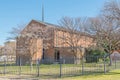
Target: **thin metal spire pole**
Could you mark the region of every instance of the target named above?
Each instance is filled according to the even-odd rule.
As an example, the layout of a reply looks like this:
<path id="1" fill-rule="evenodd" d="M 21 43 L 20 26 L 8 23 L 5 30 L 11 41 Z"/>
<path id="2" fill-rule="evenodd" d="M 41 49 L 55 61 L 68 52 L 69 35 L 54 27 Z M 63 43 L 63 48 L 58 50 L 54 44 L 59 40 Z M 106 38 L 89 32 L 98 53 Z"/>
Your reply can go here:
<path id="1" fill-rule="evenodd" d="M 42 22 L 44 22 L 44 1 L 42 0 Z"/>

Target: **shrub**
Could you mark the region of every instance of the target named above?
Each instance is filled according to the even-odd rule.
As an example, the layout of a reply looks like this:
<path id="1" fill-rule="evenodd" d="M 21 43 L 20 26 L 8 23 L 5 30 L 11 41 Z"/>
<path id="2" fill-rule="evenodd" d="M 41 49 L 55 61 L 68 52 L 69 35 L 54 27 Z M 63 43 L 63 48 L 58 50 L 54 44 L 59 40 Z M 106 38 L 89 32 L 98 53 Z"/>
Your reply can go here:
<path id="1" fill-rule="evenodd" d="M 98 62 L 101 57 L 102 59 L 105 53 L 104 52 L 97 49 L 93 50 L 95 49 L 89 49 L 91 50 L 87 50 L 86 53 L 86 62 L 89 63 L 94 62 Z"/>

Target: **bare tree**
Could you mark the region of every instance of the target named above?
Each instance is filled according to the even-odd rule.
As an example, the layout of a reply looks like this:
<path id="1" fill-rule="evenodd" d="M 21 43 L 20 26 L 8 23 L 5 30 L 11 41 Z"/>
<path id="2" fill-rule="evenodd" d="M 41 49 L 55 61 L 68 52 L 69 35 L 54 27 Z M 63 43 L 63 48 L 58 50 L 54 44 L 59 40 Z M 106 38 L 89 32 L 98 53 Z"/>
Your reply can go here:
<path id="1" fill-rule="evenodd" d="M 5 42 L 4 48 L 5 50 L 4 52 L 7 56 L 9 61 L 10 60 L 14 60 L 15 62 L 16 49 L 16 42 L 14 41 L 7 41 L 8 42 Z"/>
<path id="2" fill-rule="evenodd" d="M 112 21 L 116 21 L 117 24 L 120 24 L 119 22 L 120 18 L 120 2 L 116 0 L 115 2 L 114 0 L 112 1 L 106 2 L 101 12 L 103 14 L 101 15 L 108 19 Z"/>
<path id="3" fill-rule="evenodd" d="M 108 49 L 106 49 L 111 55 L 112 52 L 110 51 L 117 49 L 117 50 L 120 49 L 120 35 L 119 37 L 120 33 L 120 2 L 115 1 L 111 1 L 107 3 L 106 3 L 104 7 L 102 12 L 102 16 L 106 21 L 106 26 L 108 26 L 109 27 L 107 32 L 108 34 L 107 33 L 108 39 L 107 37 L 108 40 L 108 45 L 109 43 L 108 47 L 107 45 Z M 112 65 L 112 62 L 110 58 L 110 65 Z"/>
<path id="4" fill-rule="evenodd" d="M 0 56 L 3 55 L 3 46 L 0 46 Z"/>
<path id="5" fill-rule="evenodd" d="M 13 27 L 11 31 L 9 33 L 11 36 L 8 37 L 7 40 L 16 40 L 17 37 L 20 36 L 21 32 L 25 27 L 25 25 L 18 25 L 17 27 Z"/>
<path id="6" fill-rule="evenodd" d="M 21 43 L 17 45 L 19 46 L 20 44 L 22 47 L 17 48 L 21 50 L 21 51 L 25 51 L 23 53 L 23 55 L 25 55 L 29 57 L 29 59 L 31 66 L 31 70 L 32 68 L 33 60 L 32 62 L 33 58 L 33 55 L 37 53 L 39 49 L 36 47 L 38 47 L 37 44 L 38 44 L 37 41 L 37 40 L 41 40 L 42 45 L 38 45 L 40 46 L 41 46 L 41 49 L 47 49 L 52 46 L 51 42 L 50 42 L 52 38 L 52 36 L 51 38 L 52 32 L 54 28 L 48 27 L 44 26 L 46 25 L 40 25 L 39 23 L 33 24 L 35 23 L 28 25 L 21 33 L 20 37 L 19 35 L 17 42 L 18 40 L 18 43 Z M 43 44 L 44 42 L 44 46 Z"/>
<path id="7" fill-rule="evenodd" d="M 112 51 L 116 49 L 120 49 L 119 44 L 120 46 L 120 35 L 119 37 L 120 33 L 120 7 L 117 2 L 113 1 L 114 2 L 110 2 L 106 3 L 102 11 L 102 14 L 98 17 L 89 19 L 90 23 L 89 21 L 89 26 L 87 26 L 86 31 L 90 33 L 91 34 L 93 34 L 96 40 L 97 47 L 98 46 L 102 48 L 108 53 L 109 53 L 110 63 L 111 66 L 112 64 L 112 60 L 111 62 L 110 54 L 112 54 Z"/>
<path id="8" fill-rule="evenodd" d="M 61 37 L 63 42 L 61 43 L 64 44 L 68 45 L 68 46 L 71 50 L 71 51 L 75 58 L 79 58 L 83 56 L 84 52 L 83 51 L 83 44 L 81 47 L 82 39 L 84 42 L 85 38 L 84 29 L 83 30 L 84 26 L 84 25 L 86 21 L 86 19 L 78 18 L 64 17 L 60 20 L 60 25 L 66 32 L 64 33 L 68 36 L 60 37 L 60 39 Z"/>
<path id="9" fill-rule="evenodd" d="M 33 57 L 35 53 L 36 55 L 37 51 L 37 41 L 38 39 L 34 37 L 29 36 L 25 36 L 25 34 L 23 38 L 23 36 L 18 37 L 18 40 L 21 40 L 19 41 L 23 43 L 20 45 L 22 45 L 20 49 L 22 51 L 23 51 L 21 55 L 20 53 L 20 59 L 22 59 L 21 65 L 22 64 L 26 63 L 26 61 L 24 59 L 25 57 L 22 58 L 22 56 L 26 56 L 27 60 L 28 59 L 27 62 L 28 60 L 31 66 L 30 65 L 31 72 L 33 69 Z M 29 57 L 30 58 L 28 58 L 28 57 Z"/>

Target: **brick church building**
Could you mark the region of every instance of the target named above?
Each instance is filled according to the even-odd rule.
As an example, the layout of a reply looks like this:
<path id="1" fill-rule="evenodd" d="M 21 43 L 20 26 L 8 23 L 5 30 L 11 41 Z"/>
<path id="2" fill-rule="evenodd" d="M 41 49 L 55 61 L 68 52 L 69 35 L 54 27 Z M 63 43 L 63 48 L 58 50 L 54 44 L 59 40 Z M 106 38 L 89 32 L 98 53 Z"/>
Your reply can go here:
<path id="1" fill-rule="evenodd" d="M 69 36 L 70 32 L 63 28 L 61 28 L 57 25 L 52 24 L 35 20 L 32 20 L 23 30 L 21 33 L 21 35 L 17 38 L 16 45 L 16 58 L 17 64 L 21 58 L 21 60 L 22 63 L 29 63 L 31 59 L 32 60 L 46 60 L 46 62 L 48 61 L 52 63 L 57 61 L 61 58 L 63 58 L 67 63 L 74 61 L 74 60 L 69 61 L 69 60 L 66 59 L 72 59 L 74 58 L 74 54 L 72 53 L 70 45 L 66 44 L 64 40 L 65 40 L 64 38 Z M 78 50 L 77 53 L 77 58 L 81 58 L 82 55 L 84 55 L 84 48 L 86 48 L 94 44 L 93 42 L 93 38 L 89 35 L 81 33 L 81 37 L 78 43 L 76 44 L 79 45 L 73 48 L 81 47 L 81 51 Z"/>

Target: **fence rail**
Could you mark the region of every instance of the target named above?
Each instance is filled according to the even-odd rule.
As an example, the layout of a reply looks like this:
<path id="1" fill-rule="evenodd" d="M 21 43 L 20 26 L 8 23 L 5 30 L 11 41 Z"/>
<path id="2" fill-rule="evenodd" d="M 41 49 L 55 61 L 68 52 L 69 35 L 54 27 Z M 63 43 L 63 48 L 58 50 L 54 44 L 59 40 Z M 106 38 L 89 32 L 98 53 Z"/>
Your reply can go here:
<path id="1" fill-rule="evenodd" d="M 70 58 L 66 59 L 62 58 L 59 60 L 51 62 L 51 60 L 49 59 L 39 60 L 30 62 L 33 64 L 27 64 L 21 65 L 22 63 L 20 59 L 19 62 L 20 60 L 19 64 L 15 64 L 17 63 L 14 61 L 0 61 L 0 75 L 5 75 L 9 74 L 12 75 L 10 74 L 17 75 L 23 75 L 36 76 L 40 76 L 40 78 L 55 78 L 67 76 L 84 75 L 95 73 L 95 74 L 98 73 L 105 73 L 113 69 L 117 69 L 120 68 L 120 60 L 116 60 L 112 61 L 112 66 L 109 66 L 109 60 L 107 60 L 107 58 L 99 56 L 95 57 L 89 56 L 90 57 L 85 57 L 81 59 L 77 58 L 78 59 L 73 58 L 75 59 Z"/>

